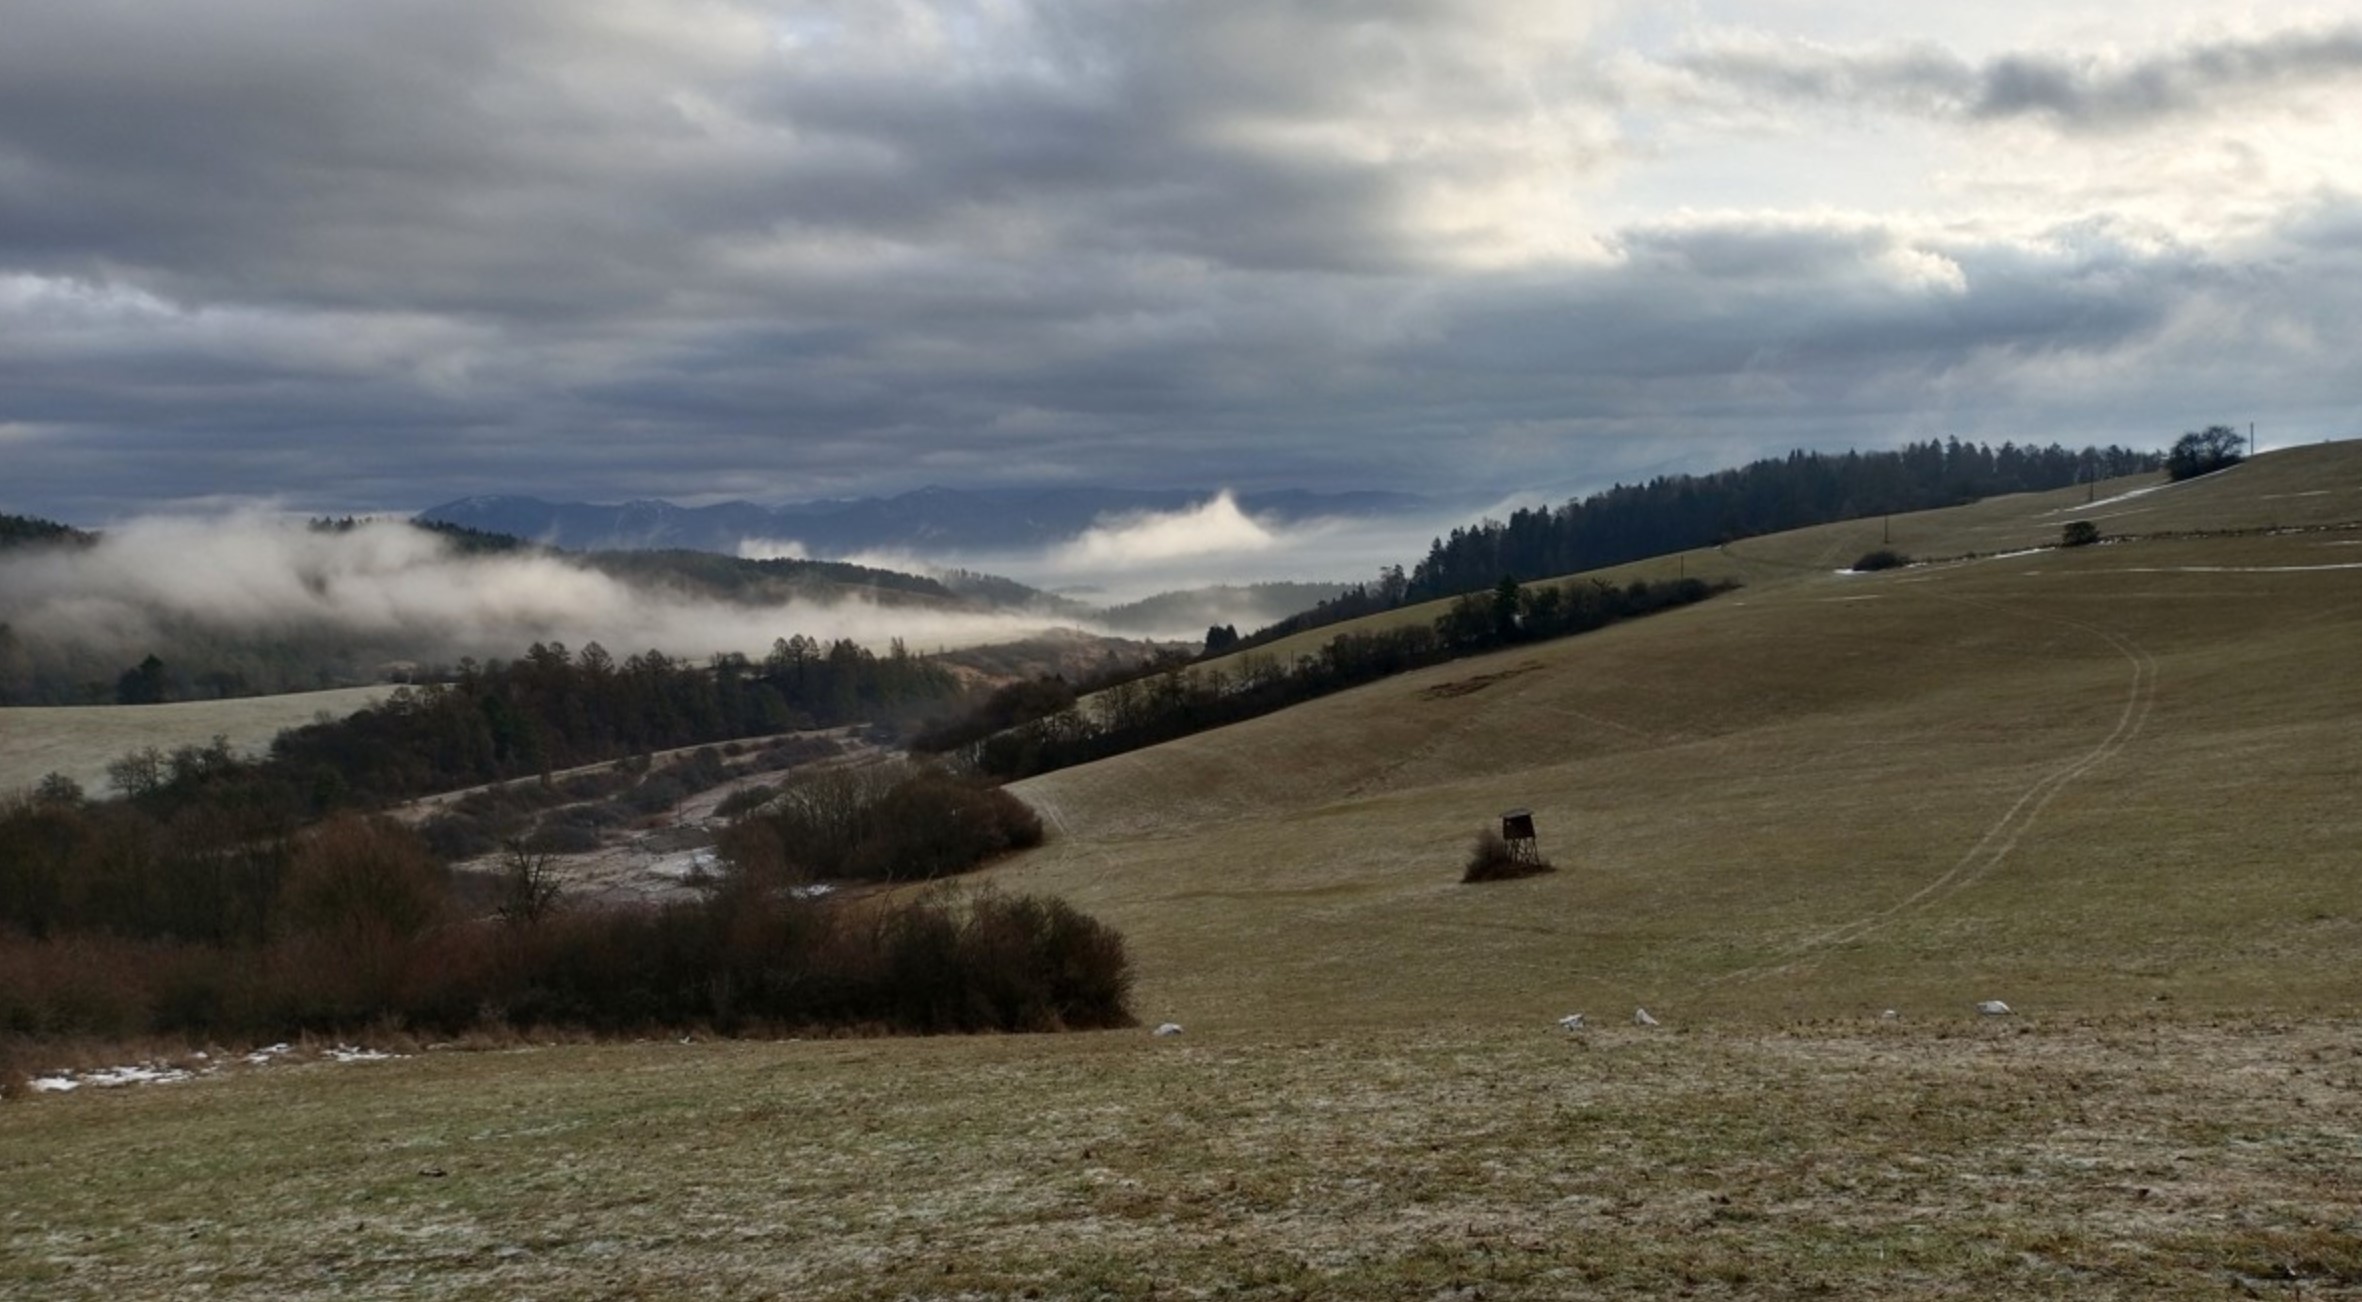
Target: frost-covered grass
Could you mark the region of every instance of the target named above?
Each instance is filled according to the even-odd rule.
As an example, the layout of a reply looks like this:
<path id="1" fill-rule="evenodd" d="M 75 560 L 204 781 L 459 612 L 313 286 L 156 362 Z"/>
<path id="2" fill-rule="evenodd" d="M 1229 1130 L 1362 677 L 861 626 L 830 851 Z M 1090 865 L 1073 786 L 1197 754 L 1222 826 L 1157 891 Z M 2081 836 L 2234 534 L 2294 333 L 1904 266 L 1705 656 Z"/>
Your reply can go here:
<path id="1" fill-rule="evenodd" d="M 96 795 L 106 792 L 106 764 L 150 745 L 165 752 L 184 745 L 204 746 L 219 734 L 241 753 L 261 754 L 280 731 L 312 722 L 318 713 L 340 718 L 382 699 L 394 689 L 382 686 L 216 701 L 182 702 L 143 706 L 0 707 L 0 796 L 27 789 L 51 772 L 65 773 Z"/>
<path id="2" fill-rule="evenodd" d="M 1941 1019 L 1738 1029 L 1421 1028 L 1343 1036 L 1155 1037 L 1145 1031 L 1051 1038 L 613 1046 L 422 1056 L 357 1072 L 325 1065 L 260 1072 L 194 1088 L 86 1093 L 0 1110 L 0 1294 L 49 1297 L 358 1295 L 424 1297 L 1367 1297 L 1764 1296 L 2220 1296 L 2241 1286 L 2336 1292 L 2362 1286 L 2362 1045 L 2342 1022 L 1979 1021 L 1968 1010 Z"/>

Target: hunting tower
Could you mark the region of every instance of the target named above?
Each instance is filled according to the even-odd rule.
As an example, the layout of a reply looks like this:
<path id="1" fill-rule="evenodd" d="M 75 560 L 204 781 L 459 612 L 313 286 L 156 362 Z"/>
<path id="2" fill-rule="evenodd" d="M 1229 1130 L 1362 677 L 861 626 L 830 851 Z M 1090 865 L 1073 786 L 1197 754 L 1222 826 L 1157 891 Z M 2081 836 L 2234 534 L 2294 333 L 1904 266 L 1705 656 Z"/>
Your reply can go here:
<path id="1" fill-rule="evenodd" d="M 1501 836 L 1511 859 L 1516 862 L 1535 865 L 1542 864 L 1532 812 L 1525 808 L 1517 808 L 1505 812 L 1502 816 Z"/>

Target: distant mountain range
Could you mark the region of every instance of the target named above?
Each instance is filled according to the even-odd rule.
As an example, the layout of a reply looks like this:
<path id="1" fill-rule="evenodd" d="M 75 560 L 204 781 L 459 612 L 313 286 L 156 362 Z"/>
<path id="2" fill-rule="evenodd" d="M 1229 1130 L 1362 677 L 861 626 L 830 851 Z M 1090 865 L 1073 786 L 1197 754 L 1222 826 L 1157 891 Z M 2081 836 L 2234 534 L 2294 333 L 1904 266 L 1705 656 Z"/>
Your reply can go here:
<path id="1" fill-rule="evenodd" d="M 689 508 L 656 499 L 614 504 L 555 502 L 524 496 L 477 496 L 446 503 L 420 513 L 418 519 L 519 537 L 570 550 L 692 549 L 736 555 L 747 540 L 797 544 L 812 557 L 843 557 L 878 551 L 963 555 L 1034 549 L 1069 541 L 1106 517 L 1182 510 L 1206 502 L 1211 492 L 1079 488 L 959 490 L 933 487 L 891 497 L 809 501 L 770 507 L 740 500 Z M 1429 508 L 1429 499 L 1402 493 L 1283 491 L 1237 494 L 1241 511 L 1284 524 L 1319 518 L 1388 516 Z"/>

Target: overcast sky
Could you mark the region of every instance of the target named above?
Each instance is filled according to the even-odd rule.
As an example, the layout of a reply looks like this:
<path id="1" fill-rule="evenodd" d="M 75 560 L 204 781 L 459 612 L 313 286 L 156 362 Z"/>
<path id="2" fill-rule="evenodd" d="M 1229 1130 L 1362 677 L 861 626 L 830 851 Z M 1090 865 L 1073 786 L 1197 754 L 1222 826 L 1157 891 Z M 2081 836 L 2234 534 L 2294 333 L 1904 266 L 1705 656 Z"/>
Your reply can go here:
<path id="1" fill-rule="evenodd" d="M 2361 433 L 2362 3 L 1584 3 L 1579 0 L 973 0 L 316 0 L 0 0 L 0 508 L 94 524 L 153 509 L 253 497 L 301 510 L 406 510 L 471 493 L 774 500 L 980 482 L 1567 492 L 1670 469 L 1704 470 L 1792 447 L 1878 447 L 1927 436 L 2158 445 L 2203 423 L 2259 421 L 2266 445 Z"/>

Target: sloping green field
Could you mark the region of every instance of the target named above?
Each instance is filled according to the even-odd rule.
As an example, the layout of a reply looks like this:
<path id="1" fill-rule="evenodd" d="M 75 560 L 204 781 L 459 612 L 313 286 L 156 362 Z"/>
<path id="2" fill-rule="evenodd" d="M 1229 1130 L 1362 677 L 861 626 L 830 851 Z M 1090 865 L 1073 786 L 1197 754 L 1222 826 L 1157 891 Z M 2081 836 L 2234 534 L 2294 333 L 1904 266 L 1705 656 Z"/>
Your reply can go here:
<path id="1" fill-rule="evenodd" d="M 1019 785 L 1064 834 L 1003 877 L 1064 894 L 1123 927 L 1141 953 L 1145 1015 L 1213 1025 L 1313 1027 L 1410 1021 L 1523 1022 L 1572 1009 L 1715 1019 L 1955 1012 L 1983 999 L 2083 1013 L 2149 1005 L 2347 1008 L 2362 991 L 2362 633 L 2362 528 L 2169 538 L 2029 552 L 2074 517 L 2157 531 L 2319 526 L 2362 513 L 2362 461 L 2343 445 L 2290 453 L 2215 478 L 2084 507 L 2081 492 L 2010 499 L 1892 522 L 1896 546 L 1922 556 L 1980 556 L 1861 576 L 1835 571 L 1880 541 L 1878 520 L 1741 543 L 1697 560 L 1743 573 L 1749 587 L 1713 602 L 1585 636 L 1438 667 L 1228 729 Z M 1455 883 L 1469 840 L 1510 806 L 1532 807 L 1556 875 L 1478 889 Z"/>
<path id="2" fill-rule="evenodd" d="M 260 1069 L 187 1084 L 54 1096 L 0 1106 L 0 1293 L 13 1296 L 1554 1298 L 1576 1296 L 2362 1296 L 2362 444 L 2292 450 L 2189 485 L 2121 484 L 1763 538 L 1623 571 L 1737 575 L 1742 591 L 1597 634 L 1451 664 L 1019 787 L 1054 823 L 1049 845 L 990 874 L 1009 889 L 1058 891 L 1126 932 L 1138 961 L 1140 1016 L 1183 1032 L 917 1041 L 570 1046 Z M 1477 888 L 1456 883 L 1471 838 L 1508 806 L 1532 807 L 1556 874 Z M 1897 550 L 1952 560 L 1864 576 L 1836 573 L 1890 531 Z M 2042 551 L 2076 517 L 2128 540 Z"/>
<path id="3" fill-rule="evenodd" d="M 63 773 L 97 795 L 107 790 L 106 765 L 145 746 L 168 752 L 180 746 L 206 746 L 219 735 L 241 754 L 261 754 L 281 731 L 311 723 L 319 716 L 344 717 L 383 699 L 394 689 L 378 686 L 249 698 L 128 706 L 0 707 L 0 796 L 23 791 L 51 772 Z"/>

